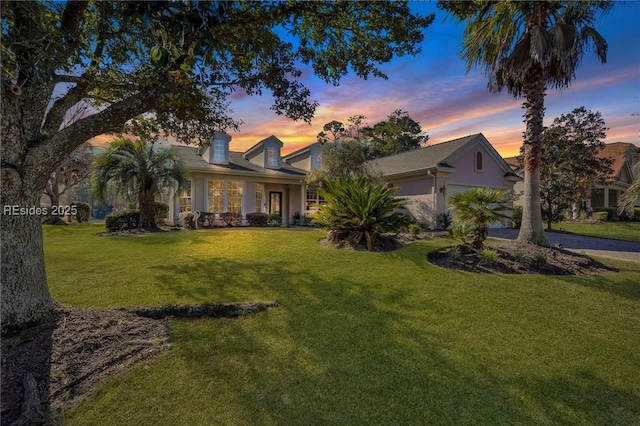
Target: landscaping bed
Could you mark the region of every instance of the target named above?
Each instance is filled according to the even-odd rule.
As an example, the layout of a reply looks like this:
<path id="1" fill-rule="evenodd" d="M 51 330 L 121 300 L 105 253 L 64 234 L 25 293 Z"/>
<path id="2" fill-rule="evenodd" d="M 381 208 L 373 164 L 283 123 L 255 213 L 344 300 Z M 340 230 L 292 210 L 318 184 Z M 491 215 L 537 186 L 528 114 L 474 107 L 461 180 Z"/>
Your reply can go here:
<path id="1" fill-rule="evenodd" d="M 432 252 L 427 256 L 429 261 L 441 267 L 472 272 L 489 273 L 524 274 L 574 275 L 589 274 L 594 274 L 617 271 L 617 269 L 609 266 L 590 257 L 557 247 L 543 247 L 527 243 L 515 241 L 487 243 L 486 248 L 496 250 L 497 256 L 488 260 L 482 253 L 467 246 L 446 247 Z"/>

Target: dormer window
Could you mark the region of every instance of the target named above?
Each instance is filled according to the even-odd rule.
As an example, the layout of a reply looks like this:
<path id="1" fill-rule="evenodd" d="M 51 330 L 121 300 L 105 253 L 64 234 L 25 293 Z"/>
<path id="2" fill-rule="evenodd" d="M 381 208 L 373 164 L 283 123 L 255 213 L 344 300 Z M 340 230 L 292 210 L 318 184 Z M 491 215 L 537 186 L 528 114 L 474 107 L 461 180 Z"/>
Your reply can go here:
<path id="1" fill-rule="evenodd" d="M 225 165 L 229 164 L 229 144 L 232 136 L 222 132 L 216 132 L 212 138 L 209 146 L 205 154 L 207 159 L 209 163 L 214 164 Z"/>
<path id="2" fill-rule="evenodd" d="M 268 146 L 267 151 L 266 167 L 269 168 L 279 168 L 279 153 L 277 147 L 273 146 Z"/>
<path id="3" fill-rule="evenodd" d="M 480 172 L 483 171 L 483 157 L 482 152 L 478 151 L 475 156 L 475 170 L 476 172 Z"/>

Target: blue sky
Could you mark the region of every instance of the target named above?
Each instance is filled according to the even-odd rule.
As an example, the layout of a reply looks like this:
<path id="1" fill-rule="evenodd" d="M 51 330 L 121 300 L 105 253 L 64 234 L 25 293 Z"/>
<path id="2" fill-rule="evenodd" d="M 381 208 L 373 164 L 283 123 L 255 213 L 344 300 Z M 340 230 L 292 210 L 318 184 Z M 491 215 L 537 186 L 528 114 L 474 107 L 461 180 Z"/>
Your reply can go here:
<path id="1" fill-rule="evenodd" d="M 311 125 L 301 122 L 294 122 L 271 111 L 272 99 L 268 95 L 247 97 L 240 93 L 233 94 L 231 105 L 235 118 L 243 121 L 240 132 L 232 133 L 231 150 L 243 150 L 273 134 L 284 142 L 283 152 L 286 153 L 313 142 L 325 123 L 334 120 L 346 121 L 349 116 L 363 114 L 371 125 L 383 120 L 396 109 L 408 111 L 411 117 L 420 123 L 430 137 L 430 143 L 437 143 L 475 133 L 482 132 L 504 157 L 516 155 L 522 142 L 522 133 L 524 129 L 522 103 L 505 93 L 494 95 L 487 91 L 487 79 L 479 69 L 466 73 L 466 66 L 459 56 L 463 27 L 448 18 L 431 3 L 416 3 L 411 6 L 423 14 L 436 13 L 436 20 L 426 31 L 421 53 L 417 56 L 397 58 L 382 67 L 389 80 L 374 78 L 363 80 L 351 75 L 343 79 L 338 87 L 325 84 L 315 77 L 309 68 L 303 68 L 303 81 L 312 92 L 311 98 L 320 104 Z M 570 87 L 561 92 L 549 88 L 546 99 L 545 125 L 550 124 L 555 117 L 581 106 L 594 111 L 600 111 L 609 128 L 607 142 L 623 141 L 640 145 L 640 11 L 640 2 L 617 2 L 607 15 L 598 19 L 597 29 L 609 43 L 608 61 L 603 65 L 588 51 Z"/>

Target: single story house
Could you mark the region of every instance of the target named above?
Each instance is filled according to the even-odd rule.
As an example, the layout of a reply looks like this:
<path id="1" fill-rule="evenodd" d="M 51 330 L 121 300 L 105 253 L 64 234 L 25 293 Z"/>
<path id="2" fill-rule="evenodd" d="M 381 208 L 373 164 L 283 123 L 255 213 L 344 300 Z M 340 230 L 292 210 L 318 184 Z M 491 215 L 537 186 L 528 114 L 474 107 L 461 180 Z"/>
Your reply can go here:
<path id="1" fill-rule="evenodd" d="M 635 164 L 640 157 L 640 148 L 631 143 L 617 142 L 607 144 L 598 154 L 598 158 L 609 158 L 613 161 L 611 167 L 612 171 L 608 177 L 605 184 L 596 186 L 591 192 L 590 196 L 582 201 L 579 207 L 584 209 L 613 208 L 617 207 L 618 201 L 623 193 L 630 187 L 634 177 L 633 172 Z M 505 158 L 505 160 L 519 176 L 524 176 L 524 172 L 519 163 L 518 157 Z M 524 186 L 522 182 L 517 182 L 514 189 L 518 195 L 524 193 Z M 640 205 L 640 199 L 635 205 Z M 515 204 L 522 204 L 521 200 Z"/>
<path id="2" fill-rule="evenodd" d="M 314 206 L 322 201 L 315 190 L 306 187 L 304 180 L 307 173 L 313 169 L 322 167 L 322 145 L 316 142 L 285 156 L 280 155 L 283 144 L 277 137 L 272 136 L 260 141 L 244 152 L 229 151 L 229 143 L 232 137 L 225 133 L 215 133 L 209 145 L 200 147 L 174 146 L 170 148 L 181 157 L 191 178 L 190 186 L 180 193 L 172 193 L 169 218 L 175 222 L 182 211 L 202 211 L 216 213 L 232 212 L 244 215 L 253 212 L 275 213 L 282 216 L 283 224 L 292 223 L 294 212 L 309 213 Z M 481 133 L 395 155 L 373 160 L 370 165 L 382 173 L 390 186 L 399 187 L 397 195 L 407 199 L 407 211 L 419 221 L 435 226 L 437 214 L 449 211 L 448 199 L 453 195 L 471 188 L 484 186 L 512 190 L 515 183 L 520 179 Z"/>

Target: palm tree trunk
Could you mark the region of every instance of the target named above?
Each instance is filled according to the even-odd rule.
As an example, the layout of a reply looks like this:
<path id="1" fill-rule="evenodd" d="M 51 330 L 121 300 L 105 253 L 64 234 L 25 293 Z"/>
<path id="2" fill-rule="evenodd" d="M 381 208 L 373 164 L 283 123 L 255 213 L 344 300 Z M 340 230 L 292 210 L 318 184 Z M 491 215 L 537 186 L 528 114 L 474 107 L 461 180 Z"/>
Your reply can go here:
<path id="1" fill-rule="evenodd" d="M 542 67 L 538 65 L 532 68 L 523 90 L 526 100 L 523 105 L 526 111 L 525 116 L 524 165 L 525 174 L 524 179 L 523 215 L 518 240 L 546 246 L 548 244 L 543 227 L 540 197 L 540 171 L 543 130 L 545 83 Z"/>
<path id="2" fill-rule="evenodd" d="M 149 191 L 145 191 L 143 190 L 139 192 L 139 206 L 141 221 L 140 226 L 143 228 L 156 228 L 155 217 L 155 202 L 154 195 Z"/>

